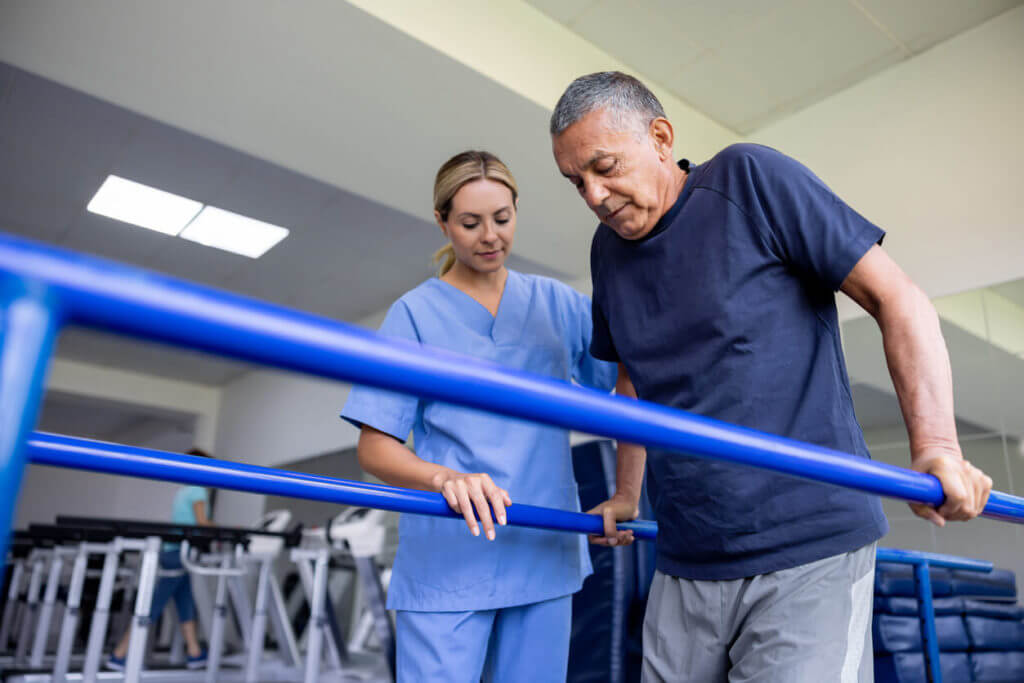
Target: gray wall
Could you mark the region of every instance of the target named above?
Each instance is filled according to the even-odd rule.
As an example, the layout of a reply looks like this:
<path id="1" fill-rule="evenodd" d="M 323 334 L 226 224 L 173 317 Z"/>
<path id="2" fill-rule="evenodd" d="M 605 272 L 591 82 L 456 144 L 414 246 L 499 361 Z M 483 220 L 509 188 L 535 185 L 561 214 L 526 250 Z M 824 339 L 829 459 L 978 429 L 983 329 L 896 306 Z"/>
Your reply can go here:
<path id="1" fill-rule="evenodd" d="M 140 519 L 159 521 L 169 519 L 174 494 L 179 488 L 178 484 L 30 464 L 26 470 L 16 510 L 15 527 L 22 528 L 31 523 L 52 523 L 57 514 Z M 38 425 L 40 430 L 172 452 L 183 452 L 192 447 L 195 434 L 196 416 L 171 411 L 49 391 L 44 399 Z"/>
<path id="2" fill-rule="evenodd" d="M 288 463 L 285 467 L 290 470 L 305 473 L 359 481 L 363 480 L 364 476 L 356 458 L 355 447 L 340 451 Z M 283 508 L 291 511 L 293 523 L 298 521 L 307 526 L 317 525 L 321 526 L 329 519 L 337 515 L 345 506 L 323 502 L 272 496 L 265 496 L 264 511 L 270 511 Z"/>

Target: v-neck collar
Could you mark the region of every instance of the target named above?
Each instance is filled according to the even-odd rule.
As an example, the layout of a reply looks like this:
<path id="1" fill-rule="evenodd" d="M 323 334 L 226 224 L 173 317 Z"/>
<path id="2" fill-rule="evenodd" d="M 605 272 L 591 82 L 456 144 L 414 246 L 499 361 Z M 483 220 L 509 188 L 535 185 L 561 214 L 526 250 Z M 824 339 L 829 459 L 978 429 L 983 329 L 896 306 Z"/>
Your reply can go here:
<path id="1" fill-rule="evenodd" d="M 470 294 L 439 277 L 433 278 L 442 285 L 457 292 L 461 295 L 475 304 L 493 320 L 496 320 L 501 313 L 503 303 L 509 286 L 509 282 L 512 278 L 513 271 L 507 268 L 507 275 L 498 305 L 496 313 L 492 314 L 488 308 L 478 300 Z"/>
<path id="2" fill-rule="evenodd" d="M 521 329 L 525 312 L 521 303 L 516 301 L 521 297 L 521 288 L 520 275 L 515 271 L 509 269 L 502 295 L 496 312 L 493 316 L 488 309 L 471 295 L 451 284 L 437 277 L 432 279 L 445 291 L 452 292 L 459 298 L 472 304 L 463 308 L 463 314 L 468 313 L 477 318 L 479 323 L 495 343 L 508 343 L 517 341 L 521 335 Z"/>

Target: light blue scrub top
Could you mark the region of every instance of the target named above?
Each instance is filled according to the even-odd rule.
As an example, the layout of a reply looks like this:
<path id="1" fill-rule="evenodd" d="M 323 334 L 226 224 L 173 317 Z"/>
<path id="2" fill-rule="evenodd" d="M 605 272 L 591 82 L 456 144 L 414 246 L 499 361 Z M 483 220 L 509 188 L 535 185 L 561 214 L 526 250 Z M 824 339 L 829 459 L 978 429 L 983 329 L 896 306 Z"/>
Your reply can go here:
<path id="1" fill-rule="evenodd" d="M 179 489 L 175 494 L 172 505 L 171 524 L 197 525 L 193 504 L 197 502 L 203 502 L 206 506 L 206 513 L 209 514 L 208 492 L 205 488 L 196 486 L 187 486 Z M 181 545 L 177 543 L 164 543 L 161 549 L 165 552 L 177 550 Z"/>
<path id="2" fill-rule="evenodd" d="M 171 524 L 179 524 L 196 525 L 197 521 L 193 507 L 195 502 L 202 502 L 208 506 L 208 494 L 206 488 L 195 486 L 187 486 L 179 489 L 175 495 L 172 506 Z"/>
<path id="3" fill-rule="evenodd" d="M 610 391 L 616 380 L 617 366 L 590 357 L 591 311 L 589 298 L 552 279 L 510 271 L 496 317 L 473 298 L 440 279 L 432 278 L 401 297 L 389 310 L 380 333 L 467 355 L 513 368 Z M 481 610 L 528 604 L 572 594 L 592 571 L 584 535 L 514 527 L 497 527 L 495 542 L 472 536 L 463 520 L 405 514 L 399 519 L 400 540 L 388 593 L 389 609 L 420 611 L 458 611 Z M 463 472 L 487 472 L 514 502 L 578 511 L 579 505 L 567 430 L 530 423 L 462 407 L 357 385 L 350 394 L 341 416 L 357 426 L 365 424 L 405 441 L 411 429 L 418 457 Z"/>

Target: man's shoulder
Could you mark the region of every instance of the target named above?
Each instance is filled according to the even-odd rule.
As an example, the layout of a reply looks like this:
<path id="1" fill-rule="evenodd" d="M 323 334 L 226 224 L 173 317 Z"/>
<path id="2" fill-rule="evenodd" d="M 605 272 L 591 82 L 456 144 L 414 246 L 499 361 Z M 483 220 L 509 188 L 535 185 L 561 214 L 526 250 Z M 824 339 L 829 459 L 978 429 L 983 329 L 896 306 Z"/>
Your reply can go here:
<path id="1" fill-rule="evenodd" d="M 711 158 L 706 164 L 708 172 L 713 174 L 731 171 L 740 168 L 748 168 L 752 166 L 765 167 L 771 167 L 789 158 L 776 149 L 756 143 L 737 143 L 725 147 Z"/>

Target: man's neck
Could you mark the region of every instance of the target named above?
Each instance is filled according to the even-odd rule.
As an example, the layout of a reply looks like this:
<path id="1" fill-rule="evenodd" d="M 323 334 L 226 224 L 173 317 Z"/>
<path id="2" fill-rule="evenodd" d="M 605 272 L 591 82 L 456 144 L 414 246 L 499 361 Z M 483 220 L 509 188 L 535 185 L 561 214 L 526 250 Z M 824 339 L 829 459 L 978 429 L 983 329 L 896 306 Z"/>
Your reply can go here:
<path id="1" fill-rule="evenodd" d="M 668 182 L 667 182 L 659 219 L 665 215 L 675 204 L 681 194 L 688 176 L 688 172 L 684 170 L 677 164 L 673 162 L 671 169 L 667 169 L 669 174 Z"/>

